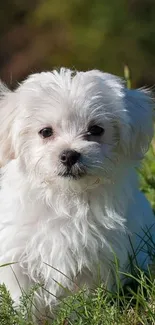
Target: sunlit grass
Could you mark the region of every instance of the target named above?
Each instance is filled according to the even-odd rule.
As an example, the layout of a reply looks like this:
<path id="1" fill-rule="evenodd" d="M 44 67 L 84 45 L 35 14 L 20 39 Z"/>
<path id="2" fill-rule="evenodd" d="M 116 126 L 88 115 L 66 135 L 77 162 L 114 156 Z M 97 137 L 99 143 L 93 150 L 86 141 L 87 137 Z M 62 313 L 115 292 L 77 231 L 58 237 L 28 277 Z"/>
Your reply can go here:
<path id="1" fill-rule="evenodd" d="M 141 271 L 138 271 L 136 277 L 132 276 L 134 283 L 125 287 L 114 293 L 107 292 L 107 291 L 102 284 L 95 290 L 88 294 L 86 289 L 80 290 L 75 294 L 68 297 L 61 303 L 57 312 L 55 315 L 55 319 L 47 319 L 41 324 L 52 325 L 95 325 L 108 325 L 115 324 L 122 325 L 120 324 L 129 325 L 133 324 L 138 325 L 155 324 L 155 281 L 152 274 L 145 274 Z M 9 294 L 6 290 L 5 286 L 0 286 L 0 325 L 34 325 L 33 318 L 32 305 L 32 301 L 33 289 L 29 296 L 22 297 L 20 306 L 18 310 L 13 306 L 13 302 Z"/>

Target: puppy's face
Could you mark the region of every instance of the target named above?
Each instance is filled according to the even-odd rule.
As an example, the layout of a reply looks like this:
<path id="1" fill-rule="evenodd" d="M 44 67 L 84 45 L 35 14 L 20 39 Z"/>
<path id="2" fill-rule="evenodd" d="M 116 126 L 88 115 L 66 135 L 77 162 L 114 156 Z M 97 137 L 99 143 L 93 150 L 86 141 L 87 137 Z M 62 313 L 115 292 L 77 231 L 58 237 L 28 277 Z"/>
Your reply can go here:
<path id="1" fill-rule="evenodd" d="M 127 99 L 127 91 L 119 79 L 111 75 L 102 73 L 98 71 L 83 72 L 74 74 L 69 70 L 60 69 L 60 73 L 56 72 L 50 73 L 43 73 L 30 76 L 13 94 L 9 94 L 8 106 L 15 106 L 7 117 L 11 119 L 11 123 L 7 143 L 8 148 L 10 142 L 10 156 L 20 160 L 23 171 L 32 177 L 44 182 L 52 184 L 53 180 L 61 181 L 62 179 L 78 181 L 85 178 L 91 177 L 96 179 L 100 178 L 111 179 L 118 165 L 124 158 L 128 160 L 134 155 L 138 157 L 142 152 L 144 147 L 149 143 L 149 139 L 152 135 L 152 114 L 151 109 L 147 107 L 149 100 L 145 94 L 130 94 Z M 145 131 L 141 130 L 138 125 L 138 114 L 136 108 L 136 103 L 139 108 L 141 100 L 145 106 L 145 118 L 147 113 L 150 131 L 144 136 Z M 6 101 L 5 95 L 2 102 Z"/>

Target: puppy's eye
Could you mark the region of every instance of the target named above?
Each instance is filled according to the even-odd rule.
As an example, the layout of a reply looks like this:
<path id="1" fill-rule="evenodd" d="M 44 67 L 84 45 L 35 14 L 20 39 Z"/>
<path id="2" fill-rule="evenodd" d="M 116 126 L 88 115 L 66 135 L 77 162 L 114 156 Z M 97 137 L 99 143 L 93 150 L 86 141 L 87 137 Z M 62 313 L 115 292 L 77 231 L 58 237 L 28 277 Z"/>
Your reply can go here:
<path id="1" fill-rule="evenodd" d="M 39 131 L 39 135 L 43 138 L 47 138 L 52 136 L 53 135 L 53 131 L 51 127 L 48 127 L 44 128 Z"/>
<path id="2" fill-rule="evenodd" d="M 92 125 L 94 126 L 89 127 L 88 131 L 88 135 L 99 136 L 103 135 L 105 131 L 103 128 L 97 125 Z"/>

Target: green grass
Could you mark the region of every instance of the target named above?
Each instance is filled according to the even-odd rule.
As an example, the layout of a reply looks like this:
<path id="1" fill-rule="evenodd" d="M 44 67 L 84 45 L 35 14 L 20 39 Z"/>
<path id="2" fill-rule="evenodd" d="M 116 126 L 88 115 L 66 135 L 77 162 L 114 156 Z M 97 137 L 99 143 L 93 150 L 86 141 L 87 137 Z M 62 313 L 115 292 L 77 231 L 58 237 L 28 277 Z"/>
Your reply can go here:
<path id="1" fill-rule="evenodd" d="M 55 319 L 50 319 L 46 318 L 42 324 L 47 325 L 129 325 L 155 325 L 155 265 L 153 265 L 150 272 L 146 274 L 139 270 L 134 273 L 136 275 L 128 275 L 134 280 L 131 285 L 129 285 L 124 288 L 121 287 L 119 282 L 118 288 L 114 294 L 106 291 L 102 284 L 95 290 L 88 294 L 86 289 L 81 290 L 75 294 L 71 295 L 67 298 L 60 302 L 60 305 L 55 314 Z M 34 325 L 32 307 L 32 303 L 34 293 L 37 287 L 33 288 L 29 294 L 22 297 L 20 305 L 17 310 L 9 294 L 4 285 L 0 285 L 0 325 Z M 148 153 L 140 171 L 141 189 L 146 195 L 155 211 L 155 158 L 153 150 L 154 144 L 153 144 Z M 154 257 L 155 255 L 155 246 L 154 248 Z"/>
<path id="2" fill-rule="evenodd" d="M 142 165 L 140 172 L 141 190 L 144 192 L 151 204 L 154 210 L 155 210 L 155 156 L 154 143 L 153 141 L 153 146 L 151 146 L 149 151 Z"/>
<path id="3" fill-rule="evenodd" d="M 84 289 L 75 294 L 65 299 L 61 302 L 60 307 L 54 319 L 46 319 L 43 324 L 50 325 L 103 325 L 120 324 L 129 325 L 134 324 L 138 325 L 155 324 L 155 282 L 152 275 L 146 275 L 141 271 L 135 279 L 134 285 L 119 289 L 115 294 L 106 291 L 102 284 L 88 295 L 86 290 Z M 13 306 L 13 302 L 4 285 L 0 286 L 0 325 L 34 325 L 32 318 L 33 313 L 31 307 L 32 296 L 22 297 L 20 306 L 18 310 Z"/>

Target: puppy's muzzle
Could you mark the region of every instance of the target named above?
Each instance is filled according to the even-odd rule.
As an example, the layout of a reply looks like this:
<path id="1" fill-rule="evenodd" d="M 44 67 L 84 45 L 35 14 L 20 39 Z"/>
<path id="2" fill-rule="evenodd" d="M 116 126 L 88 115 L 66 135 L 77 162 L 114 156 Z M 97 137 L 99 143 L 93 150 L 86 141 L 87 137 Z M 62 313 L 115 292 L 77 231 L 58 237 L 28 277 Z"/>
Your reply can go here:
<path id="1" fill-rule="evenodd" d="M 77 163 L 81 155 L 80 153 L 74 150 L 66 150 L 62 152 L 60 156 L 60 159 L 63 165 L 69 169 L 75 164 Z"/>
<path id="2" fill-rule="evenodd" d="M 80 178 L 86 174 L 86 169 L 84 165 L 80 162 L 81 155 L 80 153 L 74 150 L 66 150 L 62 152 L 60 156 L 60 160 L 63 168 L 64 169 L 60 171 L 58 175 L 62 177 L 67 177 L 76 179 Z"/>

